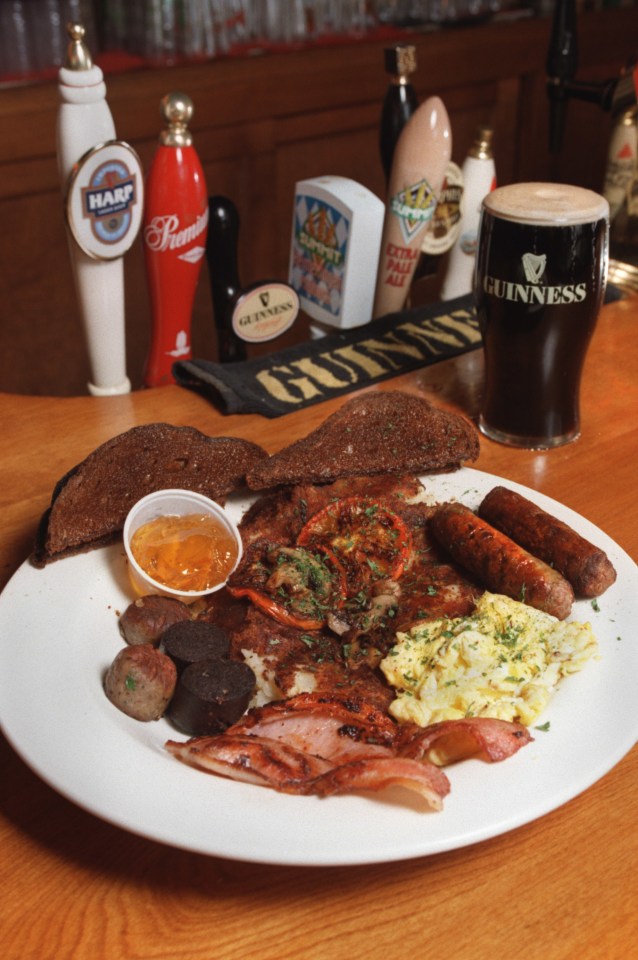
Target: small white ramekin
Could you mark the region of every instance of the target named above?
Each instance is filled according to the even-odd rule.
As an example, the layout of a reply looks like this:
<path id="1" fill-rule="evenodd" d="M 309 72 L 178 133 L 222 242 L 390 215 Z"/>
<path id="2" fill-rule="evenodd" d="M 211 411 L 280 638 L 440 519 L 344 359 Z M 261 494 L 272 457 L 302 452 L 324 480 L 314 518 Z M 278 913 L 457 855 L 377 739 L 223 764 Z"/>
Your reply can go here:
<path id="1" fill-rule="evenodd" d="M 222 506 L 201 494 L 181 489 L 164 489 L 149 494 L 138 501 L 128 513 L 123 529 L 123 540 L 128 562 L 129 577 L 135 590 L 139 595 L 156 594 L 177 598 L 189 603 L 218 590 L 225 585 L 225 580 L 214 586 L 202 591 L 183 591 L 169 587 L 155 580 L 144 571 L 133 555 L 130 547 L 131 539 L 138 528 L 144 524 L 161 516 L 181 516 L 196 513 L 214 516 L 224 525 L 236 542 L 238 553 L 234 570 L 242 557 L 242 540 L 237 526 Z"/>

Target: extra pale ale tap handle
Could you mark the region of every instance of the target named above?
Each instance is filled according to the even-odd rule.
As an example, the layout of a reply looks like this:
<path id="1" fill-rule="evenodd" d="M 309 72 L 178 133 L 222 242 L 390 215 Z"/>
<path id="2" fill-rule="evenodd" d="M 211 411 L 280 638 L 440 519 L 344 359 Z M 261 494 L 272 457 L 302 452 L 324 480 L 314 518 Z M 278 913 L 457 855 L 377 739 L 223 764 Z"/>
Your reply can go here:
<path id="1" fill-rule="evenodd" d="M 437 97 L 431 97 L 419 106 L 402 131 L 396 146 L 389 186 L 373 313 L 374 318 L 400 310 L 404 307 L 420 254 L 424 231 L 433 214 L 451 155 L 452 140 L 449 117 L 442 101 Z"/>

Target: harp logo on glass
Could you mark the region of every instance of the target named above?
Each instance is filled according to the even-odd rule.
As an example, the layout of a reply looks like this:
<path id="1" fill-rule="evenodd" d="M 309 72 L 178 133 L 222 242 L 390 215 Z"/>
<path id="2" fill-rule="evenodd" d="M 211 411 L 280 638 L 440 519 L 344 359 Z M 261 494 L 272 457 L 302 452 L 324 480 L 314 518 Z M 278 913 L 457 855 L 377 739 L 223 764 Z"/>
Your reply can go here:
<path id="1" fill-rule="evenodd" d="M 536 284 L 540 283 L 541 278 L 545 270 L 546 262 L 546 254 L 538 255 L 531 253 L 527 253 L 522 256 L 522 264 L 525 277 L 528 283 Z"/>

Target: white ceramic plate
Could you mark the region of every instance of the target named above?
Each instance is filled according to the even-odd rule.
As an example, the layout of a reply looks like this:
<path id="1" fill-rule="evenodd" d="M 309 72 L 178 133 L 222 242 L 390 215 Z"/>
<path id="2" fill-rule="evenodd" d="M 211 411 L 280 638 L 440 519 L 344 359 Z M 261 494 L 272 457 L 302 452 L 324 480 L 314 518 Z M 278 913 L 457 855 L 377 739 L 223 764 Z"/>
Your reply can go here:
<path id="1" fill-rule="evenodd" d="M 539 722 L 550 721 L 549 732 L 533 730 L 535 741 L 501 765 L 469 760 L 447 769 L 452 788 L 441 813 L 424 812 L 419 800 L 406 792 L 328 798 L 290 796 L 196 771 L 171 758 L 162 744 L 176 733 L 166 720 L 141 724 L 120 713 L 107 701 L 101 686 L 102 675 L 122 645 L 116 617 L 131 600 L 123 552 L 119 545 L 55 562 L 41 571 L 25 562 L 0 596 L 0 722 L 9 741 L 33 770 L 60 793 L 92 813 L 127 830 L 164 843 L 206 854 L 266 863 L 300 865 L 342 865 L 405 859 L 459 848 L 511 830 L 557 808 L 596 782 L 630 750 L 638 737 L 638 708 L 634 689 L 638 670 L 638 645 L 632 640 L 638 618 L 638 567 L 608 536 L 573 511 L 525 487 L 468 468 L 425 481 L 439 500 L 456 498 L 473 508 L 497 482 L 504 482 L 568 523 L 607 552 L 618 572 L 617 582 L 598 601 L 598 611 L 586 600 L 574 606 L 573 619 L 591 622 L 600 644 L 600 659 L 589 661 L 582 672 L 566 679 Z M 238 519 L 246 503 L 232 505 Z"/>

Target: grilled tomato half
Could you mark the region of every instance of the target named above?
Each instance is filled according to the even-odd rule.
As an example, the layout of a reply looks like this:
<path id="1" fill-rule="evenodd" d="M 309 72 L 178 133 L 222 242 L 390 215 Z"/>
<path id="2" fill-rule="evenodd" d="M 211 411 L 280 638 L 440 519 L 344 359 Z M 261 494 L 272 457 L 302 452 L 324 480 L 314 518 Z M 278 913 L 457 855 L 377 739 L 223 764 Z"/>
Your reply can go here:
<path id="1" fill-rule="evenodd" d="M 315 551 L 324 551 L 342 566 L 346 579 L 346 595 L 350 597 L 380 580 L 397 580 L 409 563 L 412 552 L 412 539 L 409 529 L 399 515 L 374 498 L 354 496 L 331 502 L 311 518 L 302 529 L 297 539 L 297 545 Z"/>
<path id="2" fill-rule="evenodd" d="M 251 544 L 240 566 L 228 581 L 227 589 L 233 596 L 246 598 L 274 619 L 283 624 L 307 630 L 320 629 L 325 625 L 328 611 L 342 604 L 346 584 L 344 568 L 328 551 L 318 551 L 301 546 L 286 546 L 266 540 L 259 540 Z"/>

